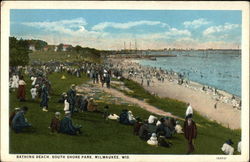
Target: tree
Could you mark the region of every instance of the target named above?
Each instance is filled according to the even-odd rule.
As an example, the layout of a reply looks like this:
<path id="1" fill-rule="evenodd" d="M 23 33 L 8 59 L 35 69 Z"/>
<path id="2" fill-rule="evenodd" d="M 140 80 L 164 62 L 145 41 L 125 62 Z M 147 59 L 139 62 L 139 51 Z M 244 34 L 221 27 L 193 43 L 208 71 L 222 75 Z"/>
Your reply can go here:
<path id="1" fill-rule="evenodd" d="M 28 64 L 29 60 L 29 44 L 27 40 L 21 40 L 23 39 L 18 40 L 14 37 L 10 37 L 9 40 L 10 62 L 10 66 L 24 66 Z"/>
<path id="2" fill-rule="evenodd" d="M 61 42 L 57 47 L 57 51 L 60 52 L 63 50 L 63 44 Z"/>
<path id="3" fill-rule="evenodd" d="M 79 53 L 82 49 L 82 47 L 78 45 L 74 48 L 77 53 Z"/>
<path id="4" fill-rule="evenodd" d="M 37 50 L 41 50 L 46 46 L 48 45 L 47 42 L 40 40 L 35 40 L 35 49 Z"/>

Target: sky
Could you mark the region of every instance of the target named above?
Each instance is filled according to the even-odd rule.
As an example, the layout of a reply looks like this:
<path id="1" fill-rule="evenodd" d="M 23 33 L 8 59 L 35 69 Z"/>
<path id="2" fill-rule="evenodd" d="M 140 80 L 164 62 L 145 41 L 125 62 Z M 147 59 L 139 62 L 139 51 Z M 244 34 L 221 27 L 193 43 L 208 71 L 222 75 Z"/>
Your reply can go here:
<path id="1" fill-rule="evenodd" d="M 175 48 L 185 48 L 204 49 L 208 48 L 225 49 L 236 49 L 241 46 L 241 11 L 231 10 L 78 10 L 74 9 L 66 10 L 50 10 L 12 9 L 10 12 L 10 35 L 18 38 L 29 39 L 40 39 L 45 41 L 52 45 L 56 45 L 61 43 L 66 44 L 70 44 L 74 46 L 79 45 L 83 47 L 88 47 L 107 50 L 134 49 L 136 44 L 136 49 L 152 49 Z"/>

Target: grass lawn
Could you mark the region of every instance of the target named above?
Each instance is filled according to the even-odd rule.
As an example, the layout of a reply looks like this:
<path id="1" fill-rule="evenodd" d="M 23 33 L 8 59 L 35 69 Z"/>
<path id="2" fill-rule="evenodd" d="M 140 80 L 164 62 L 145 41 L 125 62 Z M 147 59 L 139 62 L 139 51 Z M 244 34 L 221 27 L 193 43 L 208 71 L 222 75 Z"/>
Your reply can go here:
<path id="1" fill-rule="evenodd" d="M 139 137 L 133 135 L 131 126 L 122 125 L 115 121 L 105 121 L 100 113 L 83 112 L 73 115 L 73 122 L 76 124 L 80 124 L 84 127 L 82 128 L 83 134 L 76 136 L 72 136 L 61 134 L 51 134 L 48 127 L 55 112 L 58 111 L 63 115 L 63 104 L 57 103 L 61 93 L 67 91 L 72 83 L 77 84 L 85 83 L 88 79 L 85 77 L 79 78 L 65 74 L 67 80 L 59 80 L 63 73 L 54 73 L 48 76 L 52 84 L 53 93 L 49 102 L 49 112 L 43 112 L 39 106 L 39 100 L 35 101 L 30 101 L 31 97 L 29 91 L 31 83 L 27 77 L 26 80 L 28 84 L 26 89 L 28 102 L 18 102 L 16 98 L 16 92 L 10 94 L 10 111 L 12 111 L 15 107 L 28 106 L 29 110 L 26 115 L 27 119 L 34 126 L 34 132 L 17 134 L 10 130 L 10 153 L 39 153 L 43 154 L 48 153 L 59 154 L 109 154 L 113 154 L 117 153 L 122 154 L 185 154 L 187 149 L 187 143 L 183 136 L 184 135 L 177 134 L 170 140 L 173 144 L 172 148 L 155 147 L 149 146 L 146 142 L 139 139 Z M 195 142 L 196 154 L 222 154 L 220 149 L 223 143 L 229 138 L 233 139 L 235 149 L 240 137 L 240 131 L 233 131 L 217 124 L 209 121 L 200 116 L 195 114 L 194 120 L 203 125 L 203 128 L 198 128 L 198 137 Z M 183 116 L 185 109 L 185 104 L 181 102 L 168 99 L 155 98 L 142 89 L 138 84 L 125 80 L 125 84 L 136 93 L 130 94 L 137 98 L 148 99 L 148 102 L 157 107 L 173 113 L 175 115 Z M 111 113 L 115 113 L 119 115 L 122 109 L 126 108 L 132 111 L 135 116 L 139 116 L 144 119 L 148 118 L 150 113 L 138 107 L 134 106 L 115 105 L 109 105 Z M 105 103 L 98 103 L 100 111 L 104 107 Z"/>
<path id="2" fill-rule="evenodd" d="M 91 53 L 79 53 L 72 51 L 71 52 L 65 51 L 60 52 L 48 51 L 34 51 L 36 52 L 29 53 L 30 63 L 33 61 L 37 61 L 37 60 L 41 61 L 46 62 L 53 60 L 65 62 L 76 62 L 87 61 L 100 63 L 101 59 L 93 56 Z"/>

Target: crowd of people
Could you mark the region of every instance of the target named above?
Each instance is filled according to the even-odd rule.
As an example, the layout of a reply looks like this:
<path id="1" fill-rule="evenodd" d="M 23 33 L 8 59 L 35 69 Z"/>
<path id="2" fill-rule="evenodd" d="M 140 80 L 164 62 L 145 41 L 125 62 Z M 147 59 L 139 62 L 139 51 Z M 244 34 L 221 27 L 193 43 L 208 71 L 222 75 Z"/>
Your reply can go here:
<path id="1" fill-rule="evenodd" d="M 112 67 L 122 72 L 123 76 L 130 79 L 134 79 L 141 83 L 141 85 L 152 86 L 155 82 L 156 81 L 163 83 L 166 81 L 164 80 L 170 81 L 168 82 L 173 82 L 182 86 L 187 87 L 196 91 L 201 91 L 201 92 L 209 94 L 214 99 L 216 104 L 219 101 L 224 103 L 231 104 L 234 108 L 241 109 L 241 102 L 240 98 L 236 97 L 236 96 L 228 94 L 210 86 L 209 86 L 194 84 L 189 80 L 186 73 L 179 73 L 175 72 L 172 70 L 167 70 L 160 68 L 145 66 L 141 66 L 139 63 L 131 61 L 127 61 L 120 59 L 114 59 L 116 60 L 110 59 L 109 62 L 112 62 Z"/>
<path id="2" fill-rule="evenodd" d="M 188 149 L 187 154 L 194 152 L 194 140 L 197 136 L 197 128 L 195 123 L 193 120 L 193 111 L 191 106 L 189 103 L 188 105 L 183 126 L 180 125 L 180 122 L 173 118 L 167 117 L 163 117 L 159 119 L 151 114 L 147 120 L 143 120 L 139 117 L 135 117 L 132 112 L 126 109 L 122 110 L 121 114 L 117 115 L 109 112 L 109 105 L 104 106 L 103 112 L 98 110 L 98 106 L 95 102 L 93 98 L 86 96 L 78 95 L 76 92 L 76 85 L 72 84 L 68 91 L 62 93 L 61 97 L 58 101 L 58 103 L 64 103 L 64 109 L 65 114 L 62 120 L 60 112 L 56 112 L 54 117 L 51 119 L 51 123 L 49 127 L 53 133 L 55 132 L 73 135 L 81 134 L 81 125 L 74 125 L 71 117 L 76 112 L 82 112 L 84 111 L 101 113 L 104 118 L 108 120 L 115 120 L 122 124 L 133 126 L 133 134 L 145 141 L 150 145 L 156 146 L 171 147 L 172 144 L 169 140 L 177 133 L 184 134 L 184 136 L 187 141 Z M 119 79 L 125 77 L 129 78 L 134 76 L 141 75 L 142 80 L 141 84 L 143 85 L 145 79 L 149 87 L 153 76 L 158 78 L 159 81 L 164 82 L 164 78 L 170 80 L 174 78 L 165 71 L 150 68 L 140 67 L 142 71 L 138 71 L 132 67 L 124 70 L 122 64 L 115 64 L 105 63 L 101 65 L 85 62 L 86 63 L 76 64 L 79 66 L 71 66 L 61 63 L 52 63 L 48 65 L 44 65 L 39 68 L 31 66 L 27 67 L 19 67 L 10 69 L 10 92 L 13 93 L 17 91 L 17 99 L 21 102 L 27 101 L 26 92 L 26 83 L 22 74 L 22 70 L 30 79 L 32 88 L 30 90 L 32 100 L 40 99 L 40 106 L 43 112 L 49 112 L 49 102 L 50 96 L 53 91 L 51 83 L 48 78 L 47 75 L 52 73 L 67 72 L 68 74 L 80 77 L 85 74 L 92 79 L 94 84 L 106 84 L 106 88 L 110 88 L 111 77 L 115 77 Z M 26 114 L 29 108 L 25 106 L 21 108 L 17 108 L 11 113 L 9 123 L 11 128 L 17 133 L 19 133 L 32 126 L 25 117 L 25 112 Z M 223 146 L 222 150 L 227 154 L 231 154 L 233 150 L 230 150 L 230 143 L 225 143 L 228 145 Z M 125 65 L 129 67 L 131 65 Z"/>

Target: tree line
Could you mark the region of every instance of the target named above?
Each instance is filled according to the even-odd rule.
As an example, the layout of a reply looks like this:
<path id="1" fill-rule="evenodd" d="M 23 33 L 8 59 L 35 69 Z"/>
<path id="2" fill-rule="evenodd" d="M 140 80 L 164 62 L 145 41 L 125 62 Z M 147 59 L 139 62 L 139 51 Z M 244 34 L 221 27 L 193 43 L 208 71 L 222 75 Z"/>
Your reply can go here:
<path id="1" fill-rule="evenodd" d="M 36 50 L 44 50 L 44 46 L 45 47 L 49 48 L 46 50 L 51 51 L 55 51 L 54 49 L 56 46 L 50 45 L 48 45 L 48 43 L 42 40 L 27 40 L 21 39 L 19 40 L 14 37 L 9 37 L 10 62 L 10 66 L 24 66 L 28 64 L 29 62 L 29 53 L 32 52 L 29 48 L 31 44 L 32 45 L 34 46 Z M 79 45 L 77 45 L 74 47 L 70 45 L 67 47 L 67 51 L 70 52 L 75 52 L 84 56 L 89 57 L 95 58 L 100 58 L 101 54 L 101 53 L 105 52 L 92 48 L 86 47 L 82 47 Z M 63 45 L 65 44 L 60 43 L 57 47 L 57 51 L 59 52 L 63 51 Z"/>

